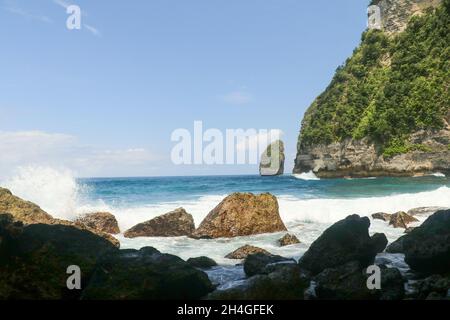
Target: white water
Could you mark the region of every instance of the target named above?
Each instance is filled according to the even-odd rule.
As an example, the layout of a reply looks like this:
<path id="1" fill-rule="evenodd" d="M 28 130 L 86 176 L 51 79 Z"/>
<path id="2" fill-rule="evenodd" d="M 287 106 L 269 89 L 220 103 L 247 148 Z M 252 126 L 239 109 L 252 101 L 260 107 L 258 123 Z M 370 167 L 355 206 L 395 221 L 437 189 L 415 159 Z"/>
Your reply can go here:
<path id="1" fill-rule="evenodd" d="M 446 177 L 446 175 L 440 172 L 435 172 L 437 173 L 433 173 L 432 176 L 444 178 Z"/>

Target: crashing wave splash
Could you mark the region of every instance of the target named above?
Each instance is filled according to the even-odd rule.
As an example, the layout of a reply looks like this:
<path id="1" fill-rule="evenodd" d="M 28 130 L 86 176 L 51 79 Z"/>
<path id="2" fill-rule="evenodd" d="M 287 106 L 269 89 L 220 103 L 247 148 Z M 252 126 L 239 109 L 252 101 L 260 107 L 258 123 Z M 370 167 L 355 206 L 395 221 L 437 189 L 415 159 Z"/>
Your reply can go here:
<path id="1" fill-rule="evenodd" d="M 313 171 L 305 172 L 306 173 L 297 174 L 293 174 L 294 177 L 301 180 L 312 181 L 316 180 L 320 180 L 320 178 L 319 178 L 315 175 Z"/>

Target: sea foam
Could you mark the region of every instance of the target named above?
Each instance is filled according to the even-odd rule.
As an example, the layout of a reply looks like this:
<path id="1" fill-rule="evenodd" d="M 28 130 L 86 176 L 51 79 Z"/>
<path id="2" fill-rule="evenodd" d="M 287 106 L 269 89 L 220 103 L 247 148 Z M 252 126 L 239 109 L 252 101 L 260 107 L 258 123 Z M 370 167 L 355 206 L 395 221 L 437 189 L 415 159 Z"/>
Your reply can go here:
<path id="1" fill-rule="evenodd" d="M 225 198 L 228 194 L 204 195 L 192 200 L 169 201 L 125 206 L 116 206 L 110 203 L 106 203 L 101 199 L 93 201 L 83 201 L 80 195 L 88 191 L 85 186 L 79 184 L 71 171 L 63 169 L 59 170 L 47 167 L 28 166 L 19 168 L 14 176 L 1 182 L 0 185 L 10 189 L 15 195 L 37 204 L 55 217 L 66 219 L 73 219 L 80 214 L 101 211 L 109 211 L 117 217 L 121 229 L 125 230 L 137 224 L 173 210 L 179 207 L 183 207 L 193 215 L 197 227 L 208 213 Z M 450 207 L 450 187 L 443 186 L 435 190 L 416 193 L 408 193 L 383 196 L 347 198 L 327 198 L 303 199 L 290 194 L 278 196 L 281 217 L 285 223 L 294 225 L 302 222 L 333 223 L 342 219 L 351 214 L 366 216 L 376 212 L 382 212 L 393 213 L 399 211 L 406 211 L 413 208 L 431 206 Z M 313 180 L 313 174 L 303 174 Z"/>
<path id="2" fill-rule="evenodd" d="M 320 178 L 319 178 L 315 175 L 313 171 L 310 171 L 306 173 L 297 174 L 293 174 L 294 177 L 301 180 L 320 180 Z"/>
<path id="3" fill-rule="evenodd" d="M 73 173 L 66 169 L 62 169 L 58 170 L 50 167 L 32 166 L 20 167 L 16 169 L 14 175 L 0 182 L 0 186 L 7 188 L 12 191 L 14 195 L 37 204 L 44 210 L 56 218 L 67 219 L 72 219 L 76 217 L 77 199 L 81 187 L 77 183 Z"/>
<path id="4" fill-rule="evenodd" d="M 414 208 L 431 206 L 450 207 L 450 187 L 443 186 L 435 190 L 417 193 L 409 193 L 384 196 L 343 199 L 300 199 L 289 195 L 283 196 L 279 196 L 280 213 L 284 222 L 291 223 L 296 221 L 305 222 L 334 223 L 346 217 L 351 214 L 357 214 L 361 216 L 369 216 L 374 213 L 379 212 L 394 213 L 400 211 L 406 211 Z"/>

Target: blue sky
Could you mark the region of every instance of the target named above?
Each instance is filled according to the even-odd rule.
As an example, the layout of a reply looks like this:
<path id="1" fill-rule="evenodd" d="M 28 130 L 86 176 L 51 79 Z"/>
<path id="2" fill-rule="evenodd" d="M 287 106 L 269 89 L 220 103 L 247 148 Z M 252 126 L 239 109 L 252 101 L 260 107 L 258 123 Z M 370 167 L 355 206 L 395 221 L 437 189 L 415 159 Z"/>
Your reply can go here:
<path id="1" fill-rule="evenodd" d="M 194 120 L 202 120 L 205 128 L 232 129 L 236 128 L 279 129 L 283 131 L 287 152 L 287 172 L 292 169 L 300 123 L 304 112 L 318 94 L 328 85 L 335 70 L 354 51 L 366 26 L 367 0 L 312 0 L 158 0 L 138 1 L 0 0 L 0 153 L 0 177 L 8 175 L 15 167 L 29 164 L 66 167 L 75 171 L 78 176 L 135 176 L 225 174 L 257 174 L 257 166 L 245 165 L 202 166 L 174 166 L 169 159 L 173 144 L 169 137 L 177 127 L 193 130 Z M 66 29 L 66 7 L 69 3 L 79 5 L 82 11 L 82 30 Z"/>

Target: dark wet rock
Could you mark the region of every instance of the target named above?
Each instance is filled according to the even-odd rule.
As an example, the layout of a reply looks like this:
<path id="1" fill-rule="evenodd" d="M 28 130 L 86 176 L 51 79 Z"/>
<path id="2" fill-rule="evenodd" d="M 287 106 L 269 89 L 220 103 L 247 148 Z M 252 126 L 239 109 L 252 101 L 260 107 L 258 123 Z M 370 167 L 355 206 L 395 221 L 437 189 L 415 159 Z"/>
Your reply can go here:
<path id="1" fill-rule="evenodd" d="M 384 251 L 388 243 L 388 240 L 385 234 L 381 233 L 375 233 L 371 238 L 374 250 L 376 253 L 380 253 Z"/>
<path id="2" fill-rule="evenodd" d="M 233 288 L 225 290 L 217 290 L 210 294 L 206 299 L 213 300 L 303 300 L 305 291 L 309 286 L 310 280 L 303 275 L 297 264 L 287 264 L 279 266 L 274 272 L 263 275 L 257 275 L 248 279 L 247 281 Z"/>
<path id="3" fill-rule="evenodd" d="M 377 220 L 381 220 L 387 222 L 389 222 L 391 218 L 392 215 L 391 214 L 379 212 L 379 213 L 372 214 L 372 218 Z"/>
<path id="4" fill-rule="evenodd" d="M 276 197 L 268 193 L 257 195 L 249 193 L 234 193 L 223 200 L 216 208 L 212 210 L 193 234 L 192 237 L 197 239 L 228 238 L 253 235 L 258 234 L 279 232 L 287 230 L 279 214 L 279 207 Z"/>
<path id="5" fill-rule="evenodd" d="M 420 221 L 418 220 L 412 216 L 411 216 L 404 212 L 398 212 L 394 214 L 393 214 L 390 219 L 389 224 L 395 228 L 404 228 L 404 229 L 408 228 L 408 225 L 415 222 L 416 222 Z"/>
<path id="6" fill-rule="evenodd" d="M 381 270 L 381 293 L 380 300 L 403 300 L 405 296 L 405 291 L 404 287 L 405 281 L 400 271 L 396 268 L 388 268 L 384 266 L 380 266 Z"/>
<path id="7" fill-rule="evenodd" d="M 416 298 L 421 300 L 428 299 L 433 294 L 434 298 L 441 299 L 447 298 L 448 291 L 450 290 L 450 277 L 446 276 L 437 275 L 433 275 L 425 279 L 419 280 L 415 285 L 415 289 L 417 290 L 417 294 Z"/>
<path id="8" fill-rule="evenodd" d="M 301 243 L 299 239 L 294 235 L 290 234 L 286 234 L 286 235 L 282 237 L 282 238 L 278 240 L 278 243 L 281 247 L 286 246 L 297 244 Z"/>
<path id="9" fill-rule="evenodd" d="M 193 267 L 178 257 L 161 253 L 156 249 L 147 247 L 140 250 L 122 250 L 106 256 L 100 260 L 88 285 L 83 292 L 82 299 L 91 300 L 184 300 L 200 299 L 213 290 L 212 284 L 205 273 Z"/>
<path id="10" fill-rule="evenodd" d="M 295 263 L 295 260 L 282 257 L 281 256 L 262 253 L 255 253 L 257 254 L 252 254 L 247 257 L 244 262 L 244 271 L 248 277 L 250 277 L 259 274 L 264 273 L 267 265 L 271 264 L 275 264 L 283 262 L 288 262 Z"/>
<path id="11" fill-rule="evenodd" d="M 402 246 L 402 250 L 405 254 L 405 261 L 413 270 L 428 274 L 437 274 L 449 272 L 450 268 L 450 210 L 446 210 L 437 212 L 428 218 L 421 226 L 416 228 L 408 234 L 401 238 Z"/>
<path id="12" fill-rule="evenodd" d="M 53 219 L 50 223 L 52 225 L 60 225 L 73 227 L 79 229 L 79 230 L 88 231 L 97 235 L 103 238 L 108 241 L 115 246 L 115 247 L 120 248 L 120 244 L 119 240 L 112 235 L 108 233 L 96 230 L 84 225 L 70 221 L 57 219 Z"/>
<path id="13" fill-rule="evenodd" d="M 300 268 L 311 271 L 315 275 L 326 269 L 341 266 L 352 261 L 358 261 L 363 268 L 374 262 L 376 254 L 384 250 L 381 244 L 385 242 L 382 235 L 371 238 L 368 231 L 370 224 L 369 218 L 356 215 L 352 215 L 336 223 L 325 231 L 312 245 L 299 261 Z"/>
<path id="14" fill-rule="evenodd" d="M 15 221 L 11 215 L 0 215 L 0 299 L 51 299 L 78 299 L 80 294 L 79 290 L 69 291 L 66 285 L 66 281 L 69 276 L 66 272 L 68 267 L 73 265 L 80 266 L 82 273 L 82 287 L 83 289 L 90 277 L 99 258 L 103 255 L 119 251 L 111 242 L 87 230 L 83 230 L 69 225 L 60 225 L 38 224 L 24 225 L 20 222 Z"/>
<path id="15" fill-rule="evenodd" d="M 203 256 L 202 257 L 192 258 L 188 259 L 187 261 L 191 266 L 202 269 L 209 269 L 214 267 L 218 265 L 217 264 L 213 259 Z"/>
<path id="16" fill-rule="evenodd" d="M 89 231 L 98 235 L 106 239 L 117 247 L 121 247 L 118 240 L 109 234 L 101 231 L 96 230 L 84 225 L 70 221 L 53 218 L 51 215 L 44 211 L 38 206 L 32 202 L 26 201 L 12 194 L 9 190 L 0 187 L 0 213 L 6 213 L 10 214 L 14 220 L 19 221 L 26 225 L 31 224 L 37 224 L 60 225 L 71 226 L 83 230 Z"/>
<path id="17" fill-rule="evenodd" d="M 248 257 L 249 255 L 259 253 L 270 255 L 272 254 L 261 248 L 249 245 L 246 245 L 225 256 L 225 258 L 230 259 L 236 259 L 236 260 L 240 259 L 244 259 Z"/>
<path id="18" fill-rule="evenodd" d="M 120 230 L 116 219 L 114 215 L 108 212 L 98 212 L 96 213 L 92 213 L 84 215 L 76 220 L 75 219 L 75 223 L 81 224 L 93 229 L 97 231 L 103 232 L 111 234 L 119 234 Z"/>
<path id="19" fill-rule="evenodd" d="M 193 217 L 182 208 L 178 208 L 178 209 L 148 221 L 138 224 L 124 233 L 125 238 L 148 237 L 169 237 L 190 236 L 195 228 Z"/>
<path id="20" fill-rule="evenodd" d="M 315 291 L 318 299 L 323 300 L 370 300 L 379 299 L 380 293 L 378 290 L 369 290 L 367 287 L 367 282 L 368 276 L 363 269 L 358 261 L 353 261 L 337 267 L 326 269 L 316 276 L 315 279 L 317 285 Z"/>
<path id="21" fill-rule="evenodd" d="M 386 252 L 394 254 L 400 253 L 404 253 L 403 244 L 404 236 L 402 236 L 392 243 L 386 248 Z"/>

